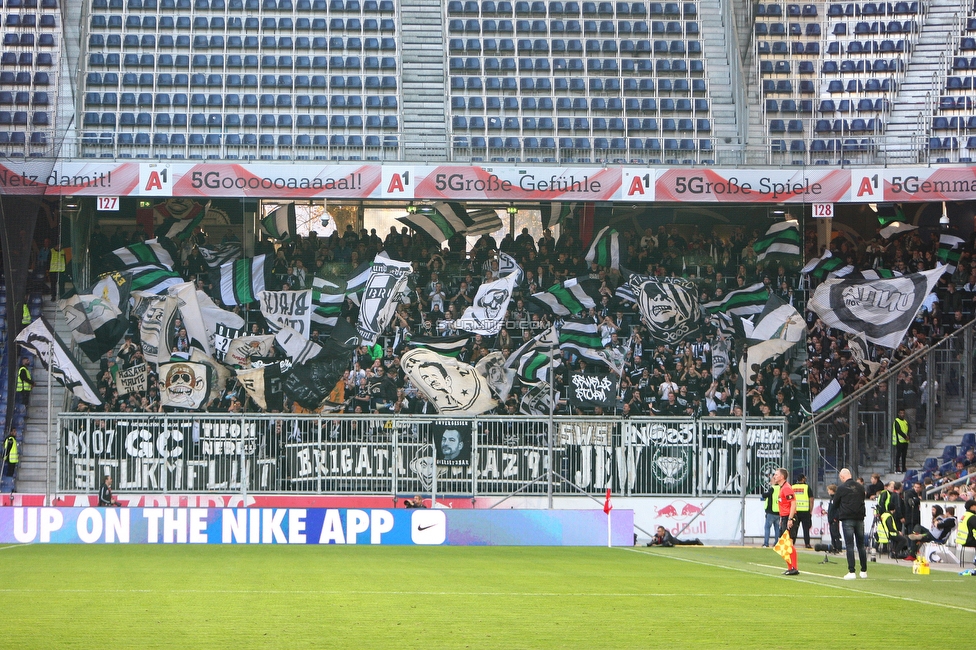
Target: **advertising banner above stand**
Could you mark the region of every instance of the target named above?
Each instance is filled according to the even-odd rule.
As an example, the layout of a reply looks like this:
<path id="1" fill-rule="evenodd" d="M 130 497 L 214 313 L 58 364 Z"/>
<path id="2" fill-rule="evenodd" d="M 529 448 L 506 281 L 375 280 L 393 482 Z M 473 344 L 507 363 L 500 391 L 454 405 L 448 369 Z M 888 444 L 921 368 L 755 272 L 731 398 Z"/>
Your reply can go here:
<path id="1" fill-rule="evenodd" d="M 286 163 L 266 162 L 237 163 L 221 162 L 192 163 L 59 160 L 46 178 L 25 161 L 9 160 L 0 165 L 0 194 L 37 194 L 41 185 L 48 195 L 96 196 L 325 199 L 480 200 L 560 202 L 599 201 L 706 203 L 859 203 L 969 200 L 976 192 L 976 168 L 967 166 L 903 168 L 804 169 L 748 168 L 711 169 L 616 166 L 575 167 L 454 165 Z"/>

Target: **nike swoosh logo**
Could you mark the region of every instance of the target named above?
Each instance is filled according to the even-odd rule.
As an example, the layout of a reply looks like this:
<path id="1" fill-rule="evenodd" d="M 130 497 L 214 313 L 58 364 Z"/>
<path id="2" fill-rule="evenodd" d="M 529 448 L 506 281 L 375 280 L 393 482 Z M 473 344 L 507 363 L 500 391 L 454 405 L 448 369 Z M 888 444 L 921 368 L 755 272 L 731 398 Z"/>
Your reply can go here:
<path id="1" fill-rule="evenodd" d="M 417 530 L 419 531 L 417 532 L 423 531 L 436 526 L 438 524 L 430 524 L 432 525 L 422 526 L 418 526 Z"/>

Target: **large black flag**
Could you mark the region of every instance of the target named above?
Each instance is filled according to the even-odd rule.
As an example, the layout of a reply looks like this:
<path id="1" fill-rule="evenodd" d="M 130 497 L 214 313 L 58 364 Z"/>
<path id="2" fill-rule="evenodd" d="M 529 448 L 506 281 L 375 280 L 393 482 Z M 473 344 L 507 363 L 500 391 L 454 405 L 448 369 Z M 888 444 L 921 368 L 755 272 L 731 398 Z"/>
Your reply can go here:
<path id="1" fill-rule="evenodd" d="M 359 341 L 355 328 L 344 319 L 340 318 L 322 349 L 316 356 L 300 364 L 296 364 L 287 372 L 282 375 L 284 390 L 288 397 L 306 409 L 313 410 L 321 406 L 349 366 L 353 352 Z"/>

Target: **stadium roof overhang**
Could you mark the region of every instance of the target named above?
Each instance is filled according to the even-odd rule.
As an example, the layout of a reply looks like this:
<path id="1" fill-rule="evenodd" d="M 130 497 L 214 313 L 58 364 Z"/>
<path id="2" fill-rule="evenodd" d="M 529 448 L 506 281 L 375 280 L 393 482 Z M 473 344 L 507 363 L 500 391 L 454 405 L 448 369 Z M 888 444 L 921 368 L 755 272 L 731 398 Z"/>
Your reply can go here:
<path id="1" fill-rule="evenodd" d="M 253 162 L 241 163 L 223 162 L 117 161 L 61 160 L 46 179 L 31 171 L 38 168 L 29 159 L 0 162 L 0 194 L 37 193 L 37 184 L 45 184 L 47 195 L 77 196 L 250 198 L 402 201 L 575 202 L 763 204 L 852 203 L 953 201 L 976 199 L 976 167 L 967 166 L 875 168 L 739 168 L 716 169 L 609 166 L 428 165 L 405 163 Z"/>

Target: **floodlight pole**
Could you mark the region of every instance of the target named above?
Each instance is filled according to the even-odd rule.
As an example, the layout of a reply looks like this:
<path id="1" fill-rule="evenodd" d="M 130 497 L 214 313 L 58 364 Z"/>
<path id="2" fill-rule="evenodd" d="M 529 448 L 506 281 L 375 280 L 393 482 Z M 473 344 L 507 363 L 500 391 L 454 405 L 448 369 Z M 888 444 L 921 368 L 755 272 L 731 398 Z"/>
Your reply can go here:
<path id="1" fill-rule="evenodd" d="M 739 473 L 741 482 L 740 497 L 741 520 L 740 537 L 740 544 L 745 545 L 746 512 L 746 496 L 748 485 L 748 462 L 747 413 L 746 409 L 747 403 L 747 384 L 749 368 L 747 366 L 742 373 L 741 365 L 748 365 L 748 345 L 743 345 L 742 362 L 740 366 L 743 386 L 742 395 L 742 412 Z"/>

